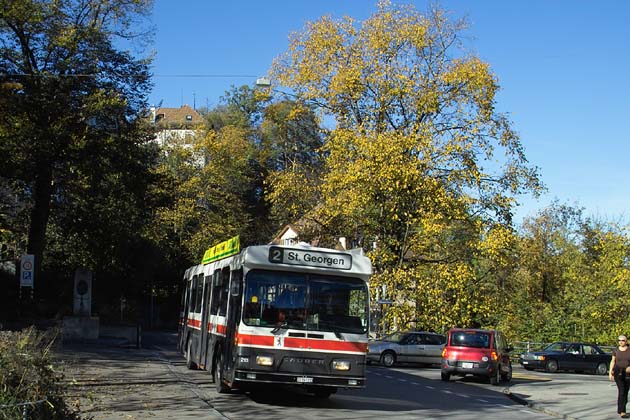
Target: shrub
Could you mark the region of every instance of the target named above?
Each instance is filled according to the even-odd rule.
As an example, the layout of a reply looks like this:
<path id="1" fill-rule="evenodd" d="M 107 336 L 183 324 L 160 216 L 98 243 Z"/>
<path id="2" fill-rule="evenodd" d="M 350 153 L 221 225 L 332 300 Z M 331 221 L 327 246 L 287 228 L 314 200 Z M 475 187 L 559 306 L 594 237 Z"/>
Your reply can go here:
<path id="1" fill-rule="evenodd" d="M 79 414 L 67 406 L 63 398 L 63 375 L 52 365 L 51 350 L 59 334 L 57 330 L 40 331 L 31 327 L 20 332 L 0 331 L 0 419 L 80 419 Z"/>

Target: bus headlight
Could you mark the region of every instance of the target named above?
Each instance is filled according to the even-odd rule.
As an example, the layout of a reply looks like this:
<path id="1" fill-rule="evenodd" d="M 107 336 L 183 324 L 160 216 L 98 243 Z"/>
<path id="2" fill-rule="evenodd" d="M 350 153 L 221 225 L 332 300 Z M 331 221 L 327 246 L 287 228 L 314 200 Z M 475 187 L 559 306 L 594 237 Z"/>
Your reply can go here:
<path id="1" fill-rule="evenodd" d="M 262 366 L 272 366 L 273 364 L 273 357 L 269 356 L 256 356 L 256 364 Z"/>
<path id="2" fill-rule="evenodd" d="M 349 361 L 341 360 L 333 360 L 332 365 L 333 369 L 335 370 L 346 371 L 350 370 L 350 363 Z"/>

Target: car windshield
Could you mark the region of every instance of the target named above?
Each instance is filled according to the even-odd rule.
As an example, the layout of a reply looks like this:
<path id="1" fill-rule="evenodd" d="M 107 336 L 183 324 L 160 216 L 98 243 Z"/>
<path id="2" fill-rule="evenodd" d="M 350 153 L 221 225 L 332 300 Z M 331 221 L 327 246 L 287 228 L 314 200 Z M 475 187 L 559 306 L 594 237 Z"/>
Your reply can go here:
<path id="1" fill-rule="evenodd" d="M 254 270 L 249 272 L 246 278 L 243 314 L 243 322 L 248 325 L 280 327 L 316 331 L 327 331 L 349 333 L 366 333 L 368 324 L 368 296 L 367 283 L 357 278 L 353 278 L 260 270 Z"/>
<path id="2" fill-rule="evenodd" d="M 451 345 L 454 346 L 470 347 L 479 348 L 489 348 L 491 342 L 489 333 L 477 331 L 462 331 L 460 332 L 454 332 L 451 337 Z"/>

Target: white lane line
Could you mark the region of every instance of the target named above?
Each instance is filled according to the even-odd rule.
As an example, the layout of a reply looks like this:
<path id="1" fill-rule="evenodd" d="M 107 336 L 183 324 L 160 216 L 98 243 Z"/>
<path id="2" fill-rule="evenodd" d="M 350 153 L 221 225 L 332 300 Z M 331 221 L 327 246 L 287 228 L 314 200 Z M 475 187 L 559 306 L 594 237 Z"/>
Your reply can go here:
<path id="1" fill-rule="evenodd" d="M 482 399 L 476 399 L 479 401 L 485 403 L 489 403 L 489 401 Z"/>
<path id="2" fill-rule="evenodd" d="M 429 389 L 434 390 L 435 388 L 431 386 L 427 385 L 425 387 Z"/>
<path id="3" fill-rule="evenodd" d="M 470 398 L 470 396 L 462 394 L 454 394 L 456 395 L 463 398 Z"/>

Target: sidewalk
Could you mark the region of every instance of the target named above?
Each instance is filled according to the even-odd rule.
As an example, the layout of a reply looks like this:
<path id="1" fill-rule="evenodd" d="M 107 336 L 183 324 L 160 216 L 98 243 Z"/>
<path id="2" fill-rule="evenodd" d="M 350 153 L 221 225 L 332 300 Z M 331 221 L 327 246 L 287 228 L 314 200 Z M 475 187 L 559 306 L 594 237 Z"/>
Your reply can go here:
<path id="1" fill-rule="evenodd" d="M 559 378 L 551 373 L 550 380 L 542 380 L 531 375 L 522 370 L 518 374 L 516 370 L 511 386 L 505 389 L 505 394 L 514 400 L 544 413 L 569 420 L 576 419 L 599 420 L 620 418 L 616 412 L 617 389 L 615 383 L 610 381 L 607 376 L 584 375 L 578 374 L 572 375 L 569 379 Z"/>
<path id="2" fill-rule="evenodd" d="M 77 401 L 83 414 L 96 420 L 115 419 L 135 420 L 154 419 L 226 419 L 212 407 L 209 397 L 200 386 L 210 381 L 208 375 L 183 375 L 183 360 L 177 352 L 168 350 L 161 351 L 146 349 L 138 349 L 120 340 L 98 340 L 93 342 L 76 344 L 65 342 L 55 355 L 61 362 L 68 387 L 67 402 L 71 403 Z"/>

